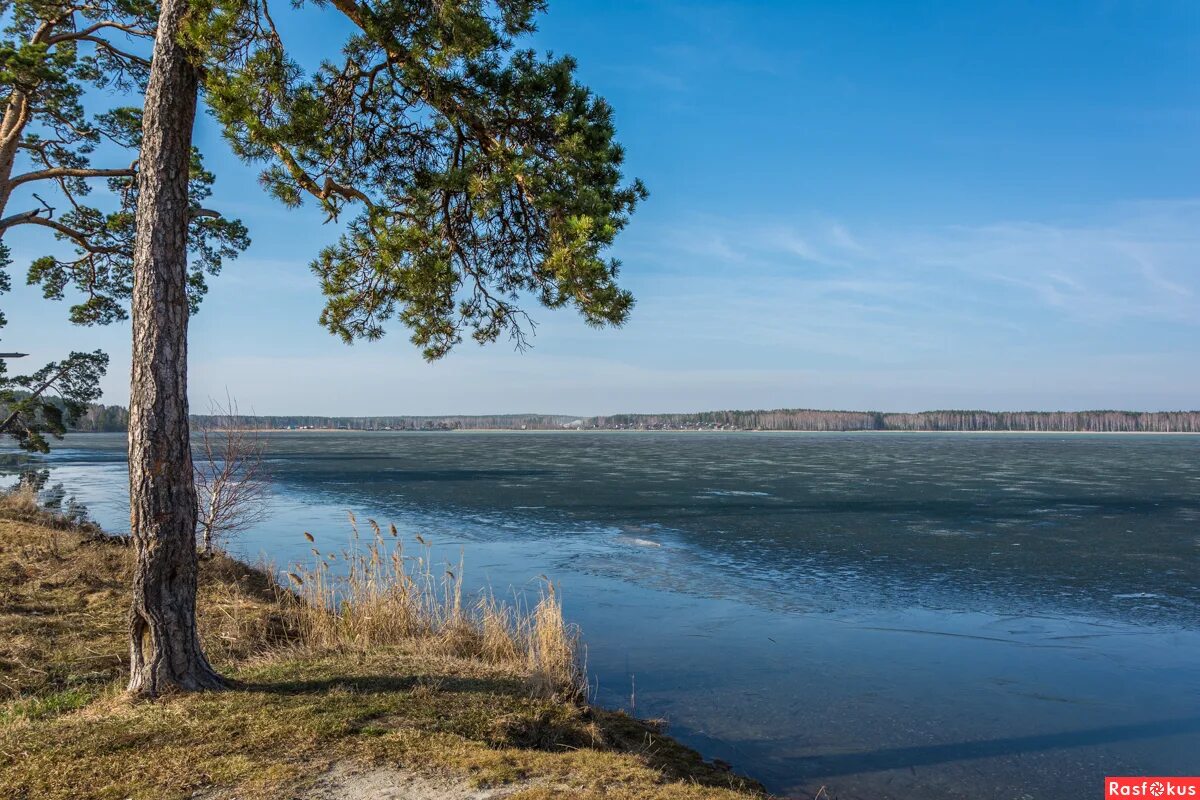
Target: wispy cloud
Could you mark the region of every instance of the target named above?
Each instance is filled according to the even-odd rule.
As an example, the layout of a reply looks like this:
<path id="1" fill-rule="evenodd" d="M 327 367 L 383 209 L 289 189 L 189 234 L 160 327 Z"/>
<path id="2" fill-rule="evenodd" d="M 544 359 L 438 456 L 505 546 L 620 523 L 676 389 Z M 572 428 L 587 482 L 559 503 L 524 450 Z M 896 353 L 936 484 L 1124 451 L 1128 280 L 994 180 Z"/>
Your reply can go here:
<path id="1" fill-rule="evenodd" d="M 883 305 L 898 309 L 923 298 L 976 313 L 981 320 L 997 316 L 1023 321 L 1057 317 L 1092 326 L 1130 319 L 1200 326 L 1200 201 L 1141 203 L 1120 208 L 1106 222 L 1085 224 L 1009 221 L 970 226 L 932 226 L 898 229 L 856 228 L 843 221 L 800 223 L 705 219 L 692 227 L 682 226 L 669 241 L 681 242 L 683 253 L 706 256 L 706 279 L 719 285 L 724 275 L 722 264 L 736 264 L 747 292 L 754 293 L 754 277 L 770 283 L 772 296 L 779 297 L 784 279 L 793 301 L 816 296 L 825 301 L 867 296 L 884 299 Z M 917 303 L 915 310 L 928 310 L 928 303 Z M 659 254 L 670 264 L 670 252 Z"/>

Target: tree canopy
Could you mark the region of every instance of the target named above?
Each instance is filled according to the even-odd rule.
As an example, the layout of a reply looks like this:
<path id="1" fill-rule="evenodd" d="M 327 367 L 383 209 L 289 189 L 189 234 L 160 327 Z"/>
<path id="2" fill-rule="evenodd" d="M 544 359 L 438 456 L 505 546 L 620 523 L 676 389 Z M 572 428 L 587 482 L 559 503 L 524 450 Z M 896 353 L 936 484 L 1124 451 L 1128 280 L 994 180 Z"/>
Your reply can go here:
<path id="1" fill-rule="evenodd" d="M 533 323 L 521 301 L 530 298 L 549 308 L 572 306 L 592 325 L 622 324 L 634 301 L 617 283 L 619 263 L 605 254 L 645 191 L 641 183 L 622 179 L 623 149 L 615 142 L 611 107 L 575 79 L 575 60 L 516 48 L 516 39 L 534 30 L 535 16 L 545 4 L 529 0 L 383 0 L 375 3 L 329 0 L 358 30 L 310 75 L 290 56 L 265 4 L 215 4 L 207 15 L 194 14 L 189 33 L 198 51 L 209 54 L 205 80 L 208 101 L 238 156 L 263 164 L 263 186 L 288 206 L 315 200 L 332 221 L 352 209 L 353 215 L 337 242 L 319 253 L 312 264 L 326 299 L 320 323 L 346 341 L 379 338 L 393 318 L 407 327 L 428 360 L 446 355 L 467 333 L 482 344 L 507 335 L 522 347 Z M 230 37 L 230 29 L 254 29 L 255 37 Z"/>
<path id="2" fill-rule="evenodd" d="M 149 61 L 144 53 L 156 30 L 157 3 L 139 0 L 0 0 L 0 14 L 5 22 L 0 41 L 0 237 L 18 226 L 36 226 L 50 230 L 66 251 L 34 258 L 28 268 L 27 283 L 40 286 L 45 297 L 61 301 L 69 292 L 79 300 L 70 307 L 70 319 L 77 324 L 102 324 L 126 318 L 125 302 L 130 296 L 137 162 L 141 131 L 141 105 L 117 106 L 89 112 L 84 101 L 89 90 L 98 98 L 107 95 L 138 103 L 144 90 Z M 213 181 L 197 150 L 192 152 L 189 299 L 194 311 L 206 289 L 205 275 L 217 274 L 223 263 L 249 245 L 244 225 L 203 207 Z M 114 201 L 102 208 L 87 202 L 97 180 L 104 180 Z"/>

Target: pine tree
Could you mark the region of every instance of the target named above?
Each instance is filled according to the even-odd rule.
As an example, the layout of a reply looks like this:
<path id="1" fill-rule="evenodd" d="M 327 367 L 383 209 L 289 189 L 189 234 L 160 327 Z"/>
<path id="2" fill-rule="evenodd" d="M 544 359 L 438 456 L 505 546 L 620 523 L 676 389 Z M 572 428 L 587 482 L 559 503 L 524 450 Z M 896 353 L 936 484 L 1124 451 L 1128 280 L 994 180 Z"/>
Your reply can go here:
<path id="1" fill-rule="evenodd" d="M 632 306 L 632 296 L 616 284 L 619 264 L 604 254 L 645 192 L 639 182 L 624 184 L 609 106 L 576 81 L 571 58 L 545 59 L 514 47 L 517 37 L 531 32 L 541 2 L 524 1 L 381 0 L 374 4 L 335 0 L 331 4 L 358 29 L 313 75 L 305 75 L 286 51 L 264 2 L 163 0 L 146 93 L 133 270 L 134 372 L 131 383 L 130 428 L 131 507 L 137 564 L 131 624 L 132 692 L 146 694 L 220 686 L 200 647 L 195 620 L 195 503 L 189 443 L 186 386 L 187 316 L 185 312 L 188 236 L 185 173 L 200 86 L 238 156 L 263 164 L 262 181 L 273 195 L 291 207 L 315 200 L 332 222 L 352 213 L 340 241 L 317 255 L 312 265 L 327 299 L 321 323 L 347 341 L 379 338 L 390 319 L 406 326 L 428 360 L 442 357 L 468 334 L 482 344 L 506 335 L 523 347 L 533 323 L 520 301 L 524 295 L 549 308 L 573 306 L 593 325 L 621 324 Z"/>

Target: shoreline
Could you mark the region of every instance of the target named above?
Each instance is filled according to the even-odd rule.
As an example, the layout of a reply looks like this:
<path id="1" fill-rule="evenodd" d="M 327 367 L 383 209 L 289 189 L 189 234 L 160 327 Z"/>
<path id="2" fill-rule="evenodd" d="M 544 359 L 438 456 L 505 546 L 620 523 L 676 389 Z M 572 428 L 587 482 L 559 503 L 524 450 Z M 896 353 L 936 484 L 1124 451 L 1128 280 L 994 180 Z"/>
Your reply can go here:
<path id="1" fill-rule="evenodd" d="M 128 671 L 125 619 L 133 556 L 123 541 L 70 525 L 56 517 L 7 501 L 0 509 L 0 569 L 21 569 L 27 577 L 0 600 L 0 752 L 21 754 L 0 765 L 0 796 L 67 799 L 129 797 L 355 800 L 365 796 L 401 796 L 419 800 L 516 797 L 539 800 L 562 796 L 614 800 L 764 800 L 764 787 L 669 737 L 662 721 L 644 721 L 548 687 L 543 669 L 505 655 L 489 655 L 486 644 L 454 636 L 405 635 L 377 641 L 323 643 L 303 637 L 322 607 L 303 605 L 304 596 L 277 587 L 275 577 L 223 553 L 201 562 L 199 616 L 209 658 L 236 689 L 165 696 L 152 703 L 130 703 L 123 693 Z"/>

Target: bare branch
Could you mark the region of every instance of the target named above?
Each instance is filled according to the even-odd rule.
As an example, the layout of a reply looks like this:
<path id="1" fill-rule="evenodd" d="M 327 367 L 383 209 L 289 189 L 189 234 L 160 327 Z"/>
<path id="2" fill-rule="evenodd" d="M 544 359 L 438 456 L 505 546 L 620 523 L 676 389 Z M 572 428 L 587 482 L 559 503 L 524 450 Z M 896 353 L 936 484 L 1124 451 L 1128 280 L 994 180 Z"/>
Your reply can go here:
<path id="1" fill-rule="evenodd" d="M 236 402 L 227 398 L 225 407 L 214 401 L 210 403 L 210 414 L 197 428 L 200 450 L 195 460 L 195 478 L 198 500 L 198 526 L 201 536 L 201 550 L 210 555 L 223 539 L 247 529 L 262 519 L 266 513 L 270 482 L 264 460 L 265 442 L 257 431 L 249 428 L 238 412 Z"/>
<path id="2" fill-rule="evenodd" d="M 50 228 L 69 238 L 82 249 L 93 254 L 108 254 L 113 255 L 127 253 L 126 249 L 114 246 L 101 246 L 93 244 L 83 232 L 71 228 L 48 217 L 40 216 L 43 212 L 41 209 L 14 215 L 0 220 L 0 233 L 9 228 L 19 224 L 33 224 Z"/>
<path id="3" fill-rule="evenodd" d="M 136 171 L 132 166 L 128 168 L 104 169 L 59 167 L 29 172 L 13 177 L 9 182 L 13 187 L 26 183 L 40 180 L 73 177 L 87 178 L 108 177 L 133 177 Z"/>
<path id="4" fill-rule="evenodd" d="M 102 38 L 94 36 L 77 37 L 81 40 L 92 42 L 98 47 L 105 50 L 111 54 L 148 68 L 150 64 L 149 60 L 145 58 L 117 48 L 114 44 Z"/>
<path id="5" fill-rule="evenodd" d="M 80 30 L 47 36 L 42 40 L 47 44 L 52 45 L 63 41 L 78 40 L 82 39 L 91 41 L 95 41 L 94 34 L 101 30 L 108 29 L 119 30 L 132 35 L 150 38 L 154 36 L 153 30 L 109 20 L 103 20 Z"/>
<path id="6" fill-rule="evenodd" d="M 21 224 L 25 224 L 31 222 L 33 218 L 38 216 L 44 212 L 43 209 L 34 209 L 29 211 L 23 212 L 5 217 L 0 219 L 0 233 L 9 228 Z"/>

